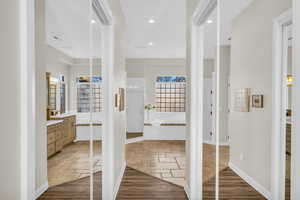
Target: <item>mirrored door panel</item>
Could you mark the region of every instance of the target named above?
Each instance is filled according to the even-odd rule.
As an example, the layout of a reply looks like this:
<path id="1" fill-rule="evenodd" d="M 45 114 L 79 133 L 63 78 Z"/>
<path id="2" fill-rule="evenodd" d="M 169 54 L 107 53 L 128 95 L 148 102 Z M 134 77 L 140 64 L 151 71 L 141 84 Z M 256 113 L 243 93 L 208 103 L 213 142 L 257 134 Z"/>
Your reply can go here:
<path id="1" fill-rule="evenodd" d="M 217 7 L 212 12 L 207 18 L 204 24 L 204 83 L 203 81 L 204 89 L 204 112 L 203 151 L 203 164 L 202 162 L 203 170 L 203 199 L 212 199 L 216 198 L 216 191 L 217 193 L 216 184 L 216 180 L 217 170 L 216 166 L 217 146 L 217 93 L 217 39 L 218 24 L 217 13 Z"/>

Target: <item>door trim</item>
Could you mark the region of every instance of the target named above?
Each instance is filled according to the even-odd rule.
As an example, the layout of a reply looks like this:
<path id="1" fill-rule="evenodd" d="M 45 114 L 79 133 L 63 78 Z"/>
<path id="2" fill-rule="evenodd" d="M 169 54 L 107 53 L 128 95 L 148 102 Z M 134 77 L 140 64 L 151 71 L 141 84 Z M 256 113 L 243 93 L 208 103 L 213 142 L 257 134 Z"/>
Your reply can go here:
<path id="1" fill-rule="evenodd" d="M 202 169 L 203 157 L 203 129 L 204 111 L 203 107 L 204 101 L 204 85 L 203 87 L 204 76 L 204 24 L 207 19 L 212 12 L 217 6 L 218 0 L 204 0 L 199 3 L 194 13 L 190 22 L 191 30 L 191 60 L 190 85 L 191 89 L 190 102 L 190 137 L 188 138 L 190 146 L 190 152 L 187 152 L 187 158 L 191 158 L 189 160 L 188 169 L 190 173 L 188 178 L 189 182 L 185 187 L 185 190 L 189 199 L 202 199 L 203 193 L 202 179 L 203 175 Z M 219 65 L 218 61 L 216 65 Z M 218 180 L 218 177 L 215 179 Z M 218 140 L 217 145 L 218 147 Z M 218 31 L 219 34 L 219 28 Z"/>
<path id="2" fill-rule="evenodd" d="M 21 139 L 20 137 L 21 145 L 21 181 L 20 185 L 21 193 L 21 200 L 30 200 L 35 199 L 36 192 L 35 191 L 35 158 L 35 136 L 36 132 L 35 123 L 35 79 L 36 81 L 35 72 L 35 7 L 34 0 L 25 0 L 20 2 L 20 44 L 21 42 L 20 51 L 21 60 L 20 63 L 20 78 L 21 86 L 20 84 L 21 92 L 20 104 L 21 112 Z"/>
<path id="3" fill-rule="evenodd" d="M 300 93 L 298 92 L 293 94 L 292 101 L 294 102 L 292 106 L 293 112 L 293 116 L 292 121 L 294 125 L 292 129 L 292 162 L 291 165 L 292 169 L 291 174 L 292 177 L 291 182 L 291 199 L 300 199 L 300 169 L 299 171 L 300 165 L 300 134 L 299 136 L 300 130 L 300 110 L 295 108 L 300 108 Z M 299 55 L 300 51 L 300 11 L 299 13 L 300 7 L 300 0 L 293 0 L 293 33 L 294 37 L 293 46 L 293 55 Z M 294 68 L 294 73 L 295 77 L 300 77 L 300 56 L 294 56 L 293 64 Z M 294 86 L 294 90 L 300 91 L 300 85 L 299 81 L 295 80 Z M 299 133 L 297 134 L 293 134 L 294 133 Z"/>
<path id="4" fill-rule="evenodd" d="M 293 15 L 292 10 L 289 10 L 273 20 L 273 98 L 272 96 L 273 101 L 272 108 L 273 112 L 272 117 L 272 127 L 271 150 L 271 199 L 277 200 L 284 199 L 285 191 L 285 150 L 286 120 L 285 113 L 287 103 L 286 98 L 286 80 L 283 75 L 287 73 L 287 66 L 283 64 L 287 54 L 282 51 L 284 47 L 284 36 L 285 38 L 284 29 L 285 26 L 292 23 Z"/>

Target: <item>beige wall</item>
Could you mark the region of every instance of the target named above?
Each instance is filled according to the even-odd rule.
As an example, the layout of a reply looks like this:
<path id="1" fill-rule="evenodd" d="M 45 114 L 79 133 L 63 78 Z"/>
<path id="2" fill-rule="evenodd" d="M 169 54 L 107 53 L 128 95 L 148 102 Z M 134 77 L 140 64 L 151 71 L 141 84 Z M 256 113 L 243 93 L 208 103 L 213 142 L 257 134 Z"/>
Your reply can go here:
<path id="1" fill-rule="evenodd" d="M 20 17 L 19 8 L 20 4 L 18 0 L 10 0 L 8 1 L 0 1 L 0 14 L 1 34 L 0 41 L 1 45 L 0 50 L 1 65 L 0 70 L 1 77 L 0 82 L 1 98 L 0 102 L 1 115 L 0 119 L 1 129 L 0 152 L 0 161 L 1 165 L 0 176 L 1 177 L 0 184 L 0 193 L 1 199 L 12 200 L 16 200 L 20 199 L 20 163 L 21 159 L 20 144 L 20 92 L 20 44 L 19 35 L 20 31 L 19 27 L 20 23 L 19 18 Z"/>
<path id="2" fill-rule="evenodd" d="M 243 88 L 252 88 L 252 94 L 263 94 L 265 100 L 263 109 L 253 109 L 248 113 L 244 113 L 236 112 L 232 109 L 229 120 L 230 147 L 230 161 L 235 165 L 242 170 L 257 182 L 268 190 L 270 190 L 270 152 L 271 148 L 270 143 L 271 139 L 272 99 L 272 20 L 284 12 L 292 6 L 292 0 L 254 0 L 254 2 L 239 16 L 234 20 L 233 25 L 231 48 L 231 97 L 233 97 L 233 93 L 236 89 Z"/>

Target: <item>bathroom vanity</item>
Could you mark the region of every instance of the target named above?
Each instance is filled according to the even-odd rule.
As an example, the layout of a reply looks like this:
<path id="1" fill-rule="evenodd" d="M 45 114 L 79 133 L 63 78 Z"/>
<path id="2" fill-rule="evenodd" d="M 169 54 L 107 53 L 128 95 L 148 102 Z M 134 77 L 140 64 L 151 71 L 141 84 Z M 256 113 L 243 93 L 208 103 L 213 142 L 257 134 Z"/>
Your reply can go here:
<path id="1" fill-rule="evenodd" d="M 63 134 L 64 134 L 63 130 L 64 126 L 63 120 L 52 120 L 47 122 L 47 156 L 48 158 L 56 153 L 61 151 L 63 149 L 64 141 Z"/>
<path id="2" fill-rule="evenodd" d="M 76 115 L 72 113 L 65 113 L 67 114 L 63 114 L 54 116 L 51 117 L 51 120 L 62 120 L 63 122 L 63 146 L 65 146 L 73 142 L 76 138 Z"/>

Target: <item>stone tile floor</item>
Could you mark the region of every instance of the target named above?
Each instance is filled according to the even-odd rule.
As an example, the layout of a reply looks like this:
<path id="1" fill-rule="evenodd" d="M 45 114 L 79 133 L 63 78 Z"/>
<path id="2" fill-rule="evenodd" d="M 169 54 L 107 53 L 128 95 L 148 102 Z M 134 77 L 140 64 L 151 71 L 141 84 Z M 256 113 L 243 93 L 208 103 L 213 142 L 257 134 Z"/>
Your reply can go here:
<path id="1" fill-rule="evenodd" d="M 72 181 L 81 178 L 89 176 L 89 170 L 90 166 L 89 159 L 89 142 L 76 142 L 64 147 L 63 151 L 53 156 L 48 159 L 48 183 L 50 187 L 56 185 Z M 102 164 L 101 147 L 101 142 L 94 142 L 94 172 L 101 171 Z"/>
<path id="2" fill-rule="evenodd" d="M 128 144 L 126 146 L 126 161 L 128 166 L 148 174 L 179 185 L 184 186 L 185 182 L 185 141 L 144 141 Z M 69 145 L 63 149 L 63 151 L 55 155 L 48 160 L 48 176 L 49 186 L 52 186 L 79 179 L 80 178 L 89 176 L 89 142 L 78 142 Z M 215 146 L 204 144 L 204 148 L 203 152 L 204 158 L 204 165 L 203 170 L 204 174 L 203 181 L 206 181 L 215 175 Z M 102 166 L 101 146 L 101 142 L 94 142 L 94 172 L 100 171 Z M 220 170 L 226 168 L 229 156 L 229 147 L 220 147 Z"/>
<path id="3" fill-rule="evenodd" d="M 128 166 L 151 175 L 173 183 L 181 186 L 185 186 L 185 141 L 142 141 L 144 142 L 131 143 L 126 146 L 126 161 Z M 203 153 L 204 158 L 203 174 L 204 172 L 203 181 L 206 182 L 215 175 L 215 147 L 212 145 L 204 144 L 204 148 Z M 229 147 L 220 147 L 220 171 L 224 169 L 228 166 L 229 154 Z"/>

